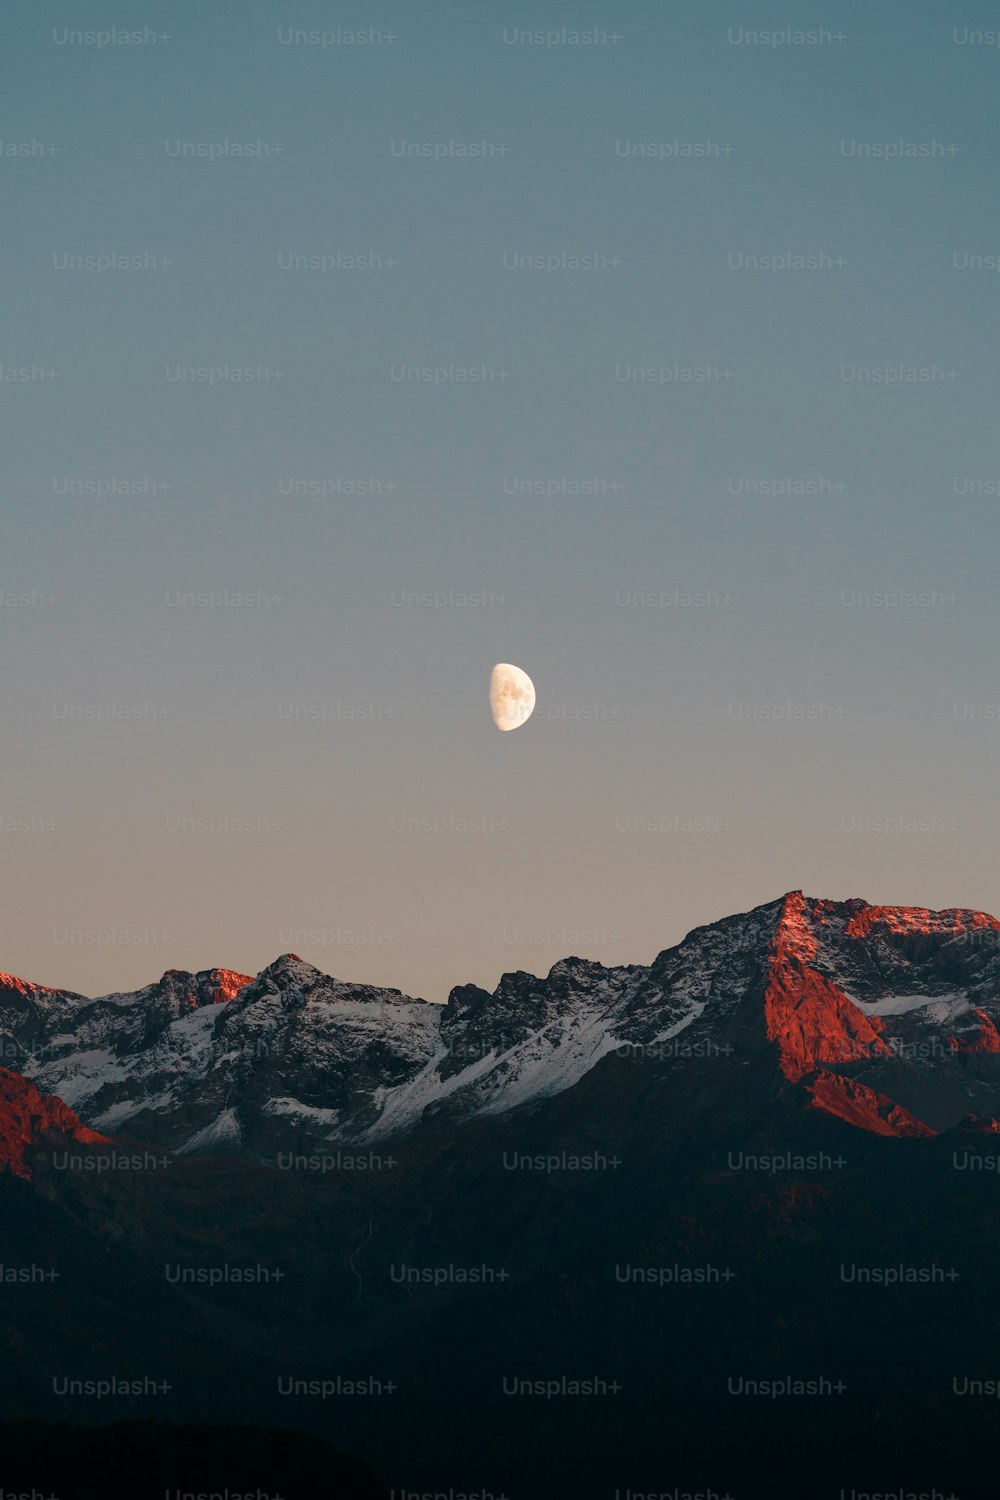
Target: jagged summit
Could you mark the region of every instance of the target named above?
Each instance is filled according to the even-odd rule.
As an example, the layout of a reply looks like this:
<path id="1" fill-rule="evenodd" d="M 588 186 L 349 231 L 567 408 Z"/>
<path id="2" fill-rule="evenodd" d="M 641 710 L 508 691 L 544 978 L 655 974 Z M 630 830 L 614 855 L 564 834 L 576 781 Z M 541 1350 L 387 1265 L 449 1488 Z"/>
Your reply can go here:
<path id="1" fill-rule="evenodd" d="M 270 981 L 280 989 L 295 988 L 311 988 L 320 983 L 331 983 L 335 982 L 312 964 L 304 960 L 298 954 L 286 953 L 276 958 L 258 974 L 253 982 L 259 985 L 264 981 Z"/>
<path id="2" fill-rule="evenodd" d="M 158 984 L 161 989 L 186 989 L 198 997 L 198 1003 L 205 1003 L 205 997 L 209 998 L 211 1003 L 223 1003 L 235 997 L 243 987 L 252 981 L 253 976 L 218 967 L 195 973 L 174 969 L 166 970 Z"/>
<path id="3" fill-rule="evenodd" d="M 901 936 L 917 934 L 947 937 L 982 931 L 1000 932 L 1000 920 L 982 911 L 965 908 L 953 908 L 937 911 L 922 907 L 872 904 L 861 898 L 851 898 L 841 901 L 807 897 L 802 890 L 792 890 L 776 901 L 780 923 L 789 926 L 799 924 L 840 933 L 849 938 L 860 939 L 879 932 Z"/>
<path id="4" fill-rule="evenodd" d="M 27 981 L 10 974 L 0 972 L 0 995 L 5 991 L 12 992 L 27 996 L 33 995 L 68 993 L 58 991 L 46 986 Z"/>
<path id="5" fill-rule="evenodd" d="M 406 996 L 397 989 L 336 979 L 294 954 L 285 954 L 276 959 L 247 984 L 244 998 L 247 1004 L 270 994 L 278 994 L 299 998 L 311 1004 L 337 1005 L 343 1002 L 374 1002 L 383 1004 L 401 1002 L 410 1005 L 423 1005 L 428 1002 Z"/>

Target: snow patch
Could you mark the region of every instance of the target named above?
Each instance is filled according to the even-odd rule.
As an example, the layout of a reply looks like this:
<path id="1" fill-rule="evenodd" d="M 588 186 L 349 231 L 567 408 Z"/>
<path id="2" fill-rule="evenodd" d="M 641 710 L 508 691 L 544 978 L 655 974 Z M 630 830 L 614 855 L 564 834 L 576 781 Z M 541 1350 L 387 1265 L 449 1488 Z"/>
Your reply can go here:
<path id="1" fill-rule="evenodd" d="M 240 1147 L 242 1134 L 235 1108 L 230 1108 L 223 1111 L 208 1125 L 187 1140 L 176 1152 L 180 1155 L 206 1153 L 230 1150 Z"/>
<path id="2" fill-rule="evenodd" d="M 914 995 L 890 996 L 874 1002 L 858 1000 L 844 991 L 848 999 L 867 1015 L 890 1016 L 902 1015 L 915 1010 L 926 1008 L 934 1019 L 947 1019 L 969 1007 L 967 995 L 953 993 L 940 996 Z"/>
<path id="3" fill-rule="evenodd" d="M 340 1118 L 340 1110 L 308 1106 L 293 1097 L 277 1097 L 269 1100 L 263 1107 L 263 1113 L 270 1115 L 277 1115 L 310 1120 L 319 1124 L 335 1126 Z"/>
<path id="4" fill-rule="evenodd" d="M 547 1097 L 572 1087 L 604 1056 L 615 1050 L 620 1044 L 608 1028 L 606 1016 L 599 1015 L 550 1023 L 511 1050 L 495 1069 L 489 1097 L 475 1113 L 490 1114 L 502 1113 L 532 1099 Z M 503 1065 L 508 1059 L 510 1067 Z"/>

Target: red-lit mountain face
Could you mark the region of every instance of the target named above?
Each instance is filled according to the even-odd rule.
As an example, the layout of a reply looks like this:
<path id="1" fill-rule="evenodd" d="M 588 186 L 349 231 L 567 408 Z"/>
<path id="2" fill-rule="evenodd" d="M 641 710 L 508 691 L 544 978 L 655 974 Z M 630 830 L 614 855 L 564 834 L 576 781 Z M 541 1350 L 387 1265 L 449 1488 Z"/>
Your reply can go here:
<path id="1" fill-rule="evenodd" d="M 0 1170 L 25 1178 L 31 1178 L 31 1158 L 36 1151 L 46 1148 L 67 1149 L 74 1145 L 92 1145 L 105 1143 L 107 1138 L 83 1125 L 72 1111 L 58 1097 L 42 1095 L 31 1081 L 0 1067 Z"/>
<path id="2" fill-rule="evenodd" d="M 873 906 L 856 900 L 843 903 L 809 899 L 794 891 L 781 902 L 771 951 L 765 1001 L 767 1036 L 778 1044 L 783 1075 L 810 1088 L 816 1107 L 880 1134 L 925 1135 L 958 1121 L 977 1097 L 994 1099 L 1000 1073 L 990 1058 L 1000 1043 L 996 1022 L 1000 999 L 1000 922 L 980 912 L 955 910 L 934 913 L 922 908 Z"/>
<path id="3" fill-rule="evenodd" d="M 294 955 L 283 956 L 254 979 L 225 970 L 168 974 L 142 991 L 91 1000 L 0 976 L 0 1041 L 5 1061 L 60 1098 L 94 1129 L 192 1154 L 228 1152 L 267 1159 L 279 1151 L 388 1139 L 435 1120 L 440 1127 L 535 1107 L 559 1094 L 595 1110 L 603 1107 L 592 1080 L 620 1075 L 615 1108 L 630 1088 L 661 1075 L 692 1118 L 758 1114 L 769 1101 L 836 1118 L 876 1135 L 930 1136 L 970 1115 L 1000 1116 L 1000 923 L 985 914 L 814 900 L 795 892 L 752 911 L 698 929 L 647 965 L 614 967 L 568 957 L 542 978 L 520 971 L 504 975 L 492 995 L 472 985 L 457 987 L 443 1008 L 390 990 L 333 980 Z"/>

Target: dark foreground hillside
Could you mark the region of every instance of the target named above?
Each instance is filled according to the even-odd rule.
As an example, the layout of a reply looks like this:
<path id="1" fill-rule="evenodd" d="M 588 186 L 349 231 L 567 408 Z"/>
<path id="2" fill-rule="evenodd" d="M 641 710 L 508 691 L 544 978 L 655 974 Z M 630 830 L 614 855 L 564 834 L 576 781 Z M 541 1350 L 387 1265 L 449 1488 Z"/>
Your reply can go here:
<path id="1" fill-rule="evenodd" d="M 31 1421 L 0 1425 L 0 1469 L 5 1497 L 11 1493 L 68 1500 L 160 1500 L 180 1494 L 261 1500 L 383 1500 L 387 1493 L 366 1465 L 335 1451 L 315 1436 L 250 1427 L 131 1422 L 89 1428 Z"/>

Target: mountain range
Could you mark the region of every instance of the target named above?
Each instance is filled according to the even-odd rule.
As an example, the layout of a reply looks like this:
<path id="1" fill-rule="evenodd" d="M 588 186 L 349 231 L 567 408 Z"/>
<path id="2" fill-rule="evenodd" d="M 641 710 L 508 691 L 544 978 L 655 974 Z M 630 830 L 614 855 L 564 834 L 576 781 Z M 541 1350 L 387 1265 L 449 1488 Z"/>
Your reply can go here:
<path id="1" fill-rule="evenodd" d="M 494 992 L 460 985 L 443 1005 L 329 977 L 291 954 L 252 977 L 224 969 L 169 973 L 139 991 L 93 999 L 0 976 L 0 1344 L 0 1416 L 9 1421 L 248 1423 L 310 1433 L 371 1467 L 396 1493 L 589 1497 L 875 1493 L 991 1495 L 989 1457 L 1000 1439 L 998 1402 L 955 1394 L 963 1380 L 997 1385 L 1000 1182 L 1000 922 L 982 913 L 811 899 L 798 892 L 696 930 L 644 966 L 562 959 L 545 975 L 505 973 Z M 733 1388 L 812 1380 L 831 1384 L 827 1398 L 740 1399 Z M 114 1375 L 162 1380 L 163 1393 L 94 1399 L 91 1386 Z M 915 1284 L 861 1284 L 842 1268 L 912 1270 Z"/>
<path id="2" fill-rule="evenodd" d="M 455 987 L 443 1007 L 387 989 L 333 979 L 289 953 L 253 977 L 222 968 L 194 973 L 172 970 L 138 991 L 91 999 L 0 974 L 0 1057 L 46 1095 L 56 1095 L 90 1130 L 187 1154 L 235 1153 L 266 1162 L 282 1153 L 371 1144 L 404 1133 L 441 1114 L 453 1123 L 527 1107 L 572 1088 L 609 1056 L 638 1055 L 665 1065 L 704 1055 L 748 1069 L 755 1089 L 780 1081 L 811 1106 L 883 1135 L 928 1135 L 949 1128 L 969 1114 L 1000 1115 L 1000 922 L 980 912 L 928 910 L 809 899 L 796 891 L 750 912 L 696 930 L 649 964 L 611 967 L 568 956 L 541 978 L 522 971 L 504 974 L 492 995 L 474 984 Z"/>

